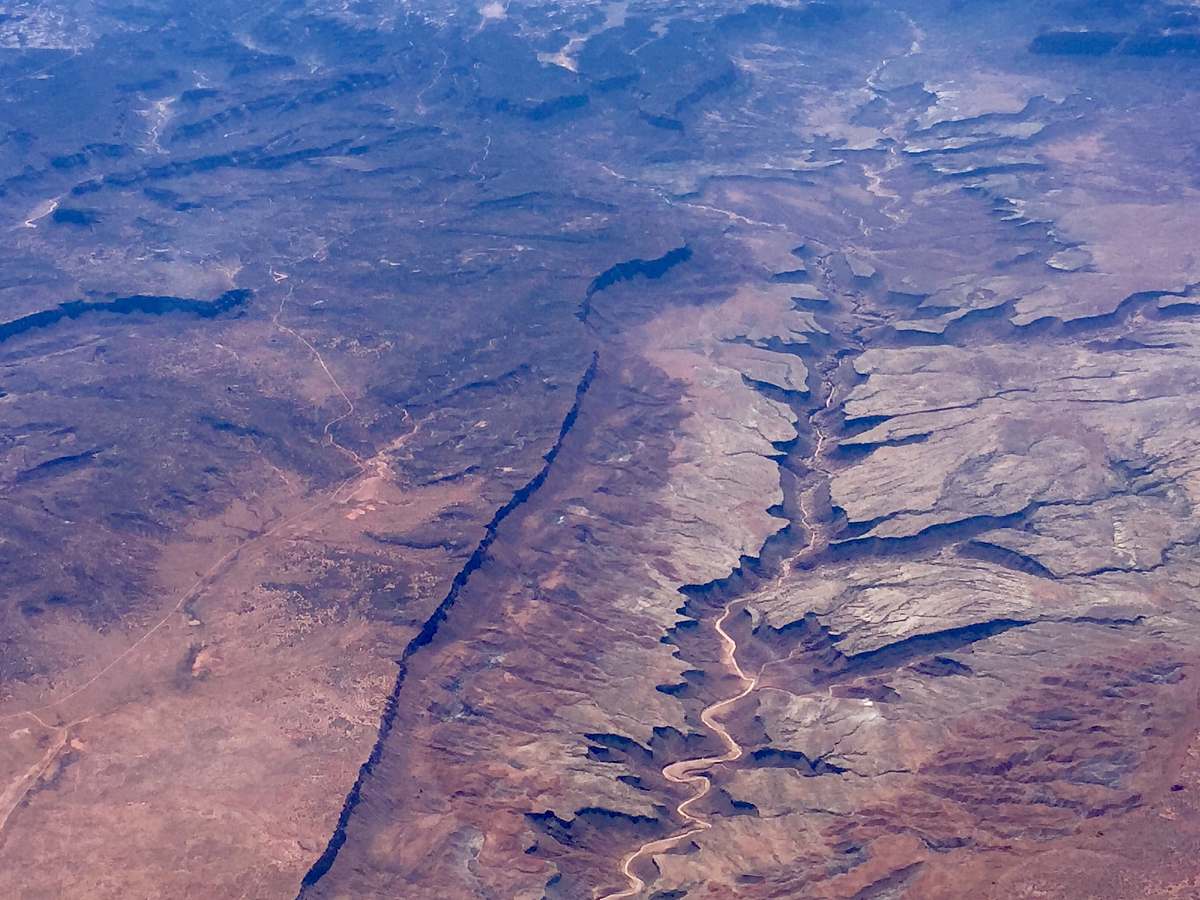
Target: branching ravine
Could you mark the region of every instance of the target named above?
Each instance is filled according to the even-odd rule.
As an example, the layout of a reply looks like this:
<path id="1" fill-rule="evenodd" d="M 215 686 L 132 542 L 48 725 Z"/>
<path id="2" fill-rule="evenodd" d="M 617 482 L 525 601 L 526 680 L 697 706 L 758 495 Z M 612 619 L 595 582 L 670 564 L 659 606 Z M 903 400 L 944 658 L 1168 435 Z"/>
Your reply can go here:
<path id="1" fill-rule="evenodd" d="M 712 777 L 708 770 L 715 766 L 738 762 L 746 751 L 721 722 L 720 717 L 744 699 L 761 688 L 764 674 L 772 662 L 765 662 L 753 676 L 744 671 L 737 658 L 738 644 L 724 626 L 746 603 L 745 597 L 739 596 L 726 603 L 713 626 L 722 647 L 721 665 L 742 684 L 737 693 L 707 705 L 700 714 L 701 723 L 727 747 L 721 755 L 671 762 L 661 770 L 663 777 L 670 783 L 692 786 L 692 794 L 676 806 L 676 814 L 684 823 L 683 829 L 671 835 L 644 843 L 622 858 L 620 870 L 628 885 L 623 889 L 603 896 L 601 900 L 620 900 L 641 895 L 647 884 L 635 870 L 642 861 L 677 847 L 690 838 L 713 827 L 712 821 L 692 812 L 691 808 L 709 795 L 712 789 Z M 820 386 L 815 395 L 824 398 L 820 407 L 807 415 L 816 441 L 805 458 L 796 460 L 821 480 L 827 481 L 830 476 L 825 460 L 832 434 L 825 420 L 834 409 L 838 397 L 837 374 L 850 357 L 833 348 L 826 353 L 819 375 Z M 798 494 L 798 524 L 808 534 L 805 544 L 780 562 L 770 581 L 755 590 L 771 589 L 784 581 L 796 562 L 819 552 L 824 538 L 816 513 L 804 502 L 811 489 Z M 830 288 L 837 282 L 826 257 L 815 260 L 816 272 Z M 848 343 L 842 350 L 856 354 L 865 348 L 855 330 L 844 335 Z M 852 308 L 852 318 L 861 321 L 864 316 L 857 297 L 847 295 Z"/>
<path id="2" fill-rule="evenodd" d="M 726 604 L 713 626 L 722 647 L 721 665 L 738 679 L 742 686 L 737 693 L 709 704 L 700 712 L 700 720 L 725 746 L 725 752 L 719 755 L 675 761 L 662 768 L 661 773 L 668 782 L 692 787 L 691 795 L 676 806 L 676 814 L 684 823 L 684 829 L 671 835 L 644 843 L 622 858 L 620 870 L 627 882 L 627 888 L 604 896 L 601 900 L 616 900 L 638 896 L 646 887 L 646 882 L 634 871 L 641 861 L 679 846 L 691 837 L 713 827 L 712 821 L 690 811 L 693 806 L 708 796 L 712 788 L 712 776 L 707 771 L 715 766 L 736 762 L 745 754 L 745 749 L 719 720 L 721 716 L 759 688 L 764 672 L 770 663 L 765 663 L 752 676 L 743 669 L 737 658 L 738 644 L 725 627 L 730 618 L 745 606 L 745 598 L 737 597 Z M 836 392 L 831 376 L 836 369 L 835 363 L 824 376 L 822 390 L 826 398 L 821 408 L 809 417 L 817 440 L 806 462 L 812 471 L 828 476 L 821 464 L 829 438 L 829 431 L 818 420 L 833 408 Z M 817 548 L 821 539 L 821 533 L 812 514 L 806 509 L 803 494 L 799 497 L 800 524 L 808 534 L 807 544 L 780 566 L 772 581 L 772 585 L 782 582 L 790 568 L 787 564 L 805 556 Z"/>
<path id="3" fill-rule="evenodd" d="M 739 645 L 727 629 L 728 622 L 749 603 L 746 591 L 740 591 L 722 607 L 713 627 L 722 649 L 719 665 L 738 680 L 738 691 L 705 706 L 699 715 L 705 729 L 726 748 L 719 754 L 670 762 L 660 770 L 665 781 L 690 788 L 690 794 L 674 808 L 682 827 L 671 834 L 643 843 L 621 858 L 620 871 L 627 883 L 623 889 L 602 895 L 601 900 L 617 900 L 642 896 L 648 889 L 647 879 L 637 873 L 653 857 L 680 848 L 686 841 L 714 827 L 714 819 L 695 811 L 696 806 L 714 791 L 713 768 L 738 762 L 747 752 L 722 721 L 738 703 L 757 691 L 777 691 L 792 696 L 799 696 L 786 688 L 764 683 L 768 668 L 791 661 L 793 654 L 766 662 L 754 672 L 745 671 L 738 659 Z M 832 436 L 827 417 L 840 393 L 835 380 L 842 364 L 852 358 L 841 354 L 854 354 L 865 349 L 861 323 L 858 327 L 842 330 L 840 336 L 845 343 L 841 350 L 831 349 L 821 376 L 824 405 L 808 416 L 816 442 L 807 458 L 794 460 L 825 481 L 832 476 L 825 462 Z M 806 545 L 788 555 L 768 582 L 754 586 L 754 593 L 779 586 L 795 562 L 821 555 L 822 527 L 812 506 L 813 489 L 801 491 L 793 525 L 804 528 L 808 535 Z M 1141 617 L 1098 619 L 1090 617 L 1061 617 L 1008 622 L 998 619 L 993 622 L 1006 628 L 1048 622 L 1064 624 L 1098 624 L 1114 627 L 1139 624 Z M 841 291 L 849 305 L 850 320 L 859 323 L 880 317 L 872 314 L 856 291 Z M 970 408 L 988 400 L 1029 392 L 1030 388 L 1010 388 L 963 406 L 944 409 Z M 828 282 L 835 280 L 826 257 L 817 258 L 813 266 Z M 1013 516 L 1024 516 L 1039 506 L 1080 504 L 1078 500 L 1033 503 Z M 832 697 L 833 683 L 822 687 L 822 692 Z M 1087 573 L 1085 577 L 1110 571 L 1106 568 Z M 847 773 L 860 777 L 870 777 L 848 768 Z M 1171 546 L 1195 544 L 1190 538 Z M 893 419 L 913 413 L 901 413 L 887 418 Z M 905 769 L 887 770 L 901 774 Z"/>

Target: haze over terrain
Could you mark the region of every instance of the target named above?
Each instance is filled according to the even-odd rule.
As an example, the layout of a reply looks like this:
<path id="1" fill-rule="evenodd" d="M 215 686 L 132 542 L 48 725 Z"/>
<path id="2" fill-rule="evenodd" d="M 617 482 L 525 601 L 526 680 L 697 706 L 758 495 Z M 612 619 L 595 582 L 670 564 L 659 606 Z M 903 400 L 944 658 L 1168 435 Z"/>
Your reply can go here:
<path id="1" fill-rule="evenodd" d="M 1186 898 L 1200 895 L 1200 48 L 1200 5 L 1192 0 L 613 0 L 606 2 L 23 0 L 0 5 L 0 898 L 549 898 Z"/>

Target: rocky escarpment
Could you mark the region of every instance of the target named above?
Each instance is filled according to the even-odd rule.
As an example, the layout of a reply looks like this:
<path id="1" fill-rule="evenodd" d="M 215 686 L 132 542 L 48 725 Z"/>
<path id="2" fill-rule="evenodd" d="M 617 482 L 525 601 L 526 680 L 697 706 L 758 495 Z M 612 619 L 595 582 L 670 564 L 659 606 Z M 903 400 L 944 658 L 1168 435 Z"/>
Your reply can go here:
<path id="1" fill-rule="evenodd" d="M 50 327 L 61 322 L 104 313 L 120 315 L 131 314 L 163 315 L 168 313 L 179 312 L 203 318 L 212 318 L 238 308 L 249 301 L 251 292 L 243 290 L 227 291 L 216 299 L 209 301 L 172 297 L 136 295 L 108 300 L 76 300 L 63 302 L 54 307 L 0 322 L 0 343 L 26 332 Z"/>
<path id="2" fill-rule="evenodd" d="M 301 886 L 304 890 L 315 884 L 329 871 L 346 839 L 346 827 L 360 802 L 364 781 L 370 777 L 386 745 L 395 720 L 398 700 L 412 656 L 432 642 L 473 574 L 482 566 L 503 522 L 522 505 L 529 501 L 546 480 L 553 464 L 579 415 L 582 402 L 595 377 L 599 360 L 597 353 L 577 385 L 574 402 L 563 419 L 556 441 L 544 455 L 545 465 L 503 505 L 499 508 L 485 527 L 484 535 L 461 569 L 455 574 L 448 592 L 406 647 L 397 661 L 399 668 L 394 687 L 385 704 L 375 743 L 344 803 L 332 836 L 325 850 L 304 876 Z"/>
<path id="3" fill-rule="evenodd" d="M 588 286 L 577 316 L 582 322 L 587 322 L 592 310 L 592 302 L 594 295 L 621 282 L 637 278 L 657 279 L 662 277 L 673 268 L 689 260 L 692 255 L 692 250 L 687 244 L 667 251 L 659 257 L 652 259 L 631 259 L 613 265 L 595 277 Z"/>

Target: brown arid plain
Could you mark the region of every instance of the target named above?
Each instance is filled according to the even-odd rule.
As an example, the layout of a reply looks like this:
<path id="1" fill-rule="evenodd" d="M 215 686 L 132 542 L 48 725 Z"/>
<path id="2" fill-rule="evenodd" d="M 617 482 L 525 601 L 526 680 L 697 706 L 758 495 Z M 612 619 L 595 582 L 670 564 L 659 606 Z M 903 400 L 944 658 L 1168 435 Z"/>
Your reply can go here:
<path id="1" fill-rule="evenodd" d="M 597 900 L 1200 897 L 1200 202 L 1200 7 L 1182 2 L 828 0 L 748 3 L 189 3 L 149 0 L 116 7 L 87 1 L 0 7 L 0 212 L 0 897 Z"/>

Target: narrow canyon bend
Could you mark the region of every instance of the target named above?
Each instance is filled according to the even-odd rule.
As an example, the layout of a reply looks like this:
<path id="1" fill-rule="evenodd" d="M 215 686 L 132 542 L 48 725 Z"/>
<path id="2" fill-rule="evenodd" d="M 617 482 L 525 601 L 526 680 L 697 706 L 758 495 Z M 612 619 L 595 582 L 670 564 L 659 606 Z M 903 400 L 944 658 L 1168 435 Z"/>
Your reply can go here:
<path id="1" fill-rule="evenodd" d="M 1200 6 L 1190 0 L 916 0 L 504 2 L 0 2 L 0 505 L 0 898 L 600 899 L 1200 897 Z"/>

